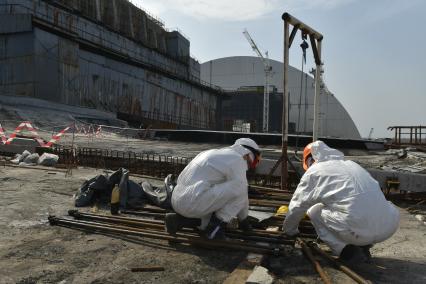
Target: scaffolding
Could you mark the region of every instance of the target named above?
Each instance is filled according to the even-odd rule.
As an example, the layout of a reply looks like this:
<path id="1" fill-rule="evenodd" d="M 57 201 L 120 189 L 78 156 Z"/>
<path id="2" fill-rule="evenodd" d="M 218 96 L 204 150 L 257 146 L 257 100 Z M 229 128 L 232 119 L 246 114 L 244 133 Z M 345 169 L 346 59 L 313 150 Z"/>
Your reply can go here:
<path id="1" fill-rule="evenodd" d="M 394 131 L 394 139 L 392 143 L 392 144 L 397 145 L 426 145 L 426 126 L 391 126 L 387 128 L 387 129 L 391 131 Z"/>

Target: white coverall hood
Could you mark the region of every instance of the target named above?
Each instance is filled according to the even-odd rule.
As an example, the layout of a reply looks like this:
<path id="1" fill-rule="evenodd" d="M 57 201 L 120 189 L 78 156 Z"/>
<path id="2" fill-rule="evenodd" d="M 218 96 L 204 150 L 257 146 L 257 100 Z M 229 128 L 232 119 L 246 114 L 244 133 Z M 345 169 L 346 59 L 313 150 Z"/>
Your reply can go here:
<path id="1" fill-rule="evenodd" d="M 321 141 L 315 141 L 312 146 L 312 155 L 315 160 L 302 177 L 289 205 L 289 210 L 283 225 L 283 232 L 289 235 L 294 235 L 298 233 L 298 225 L 303 216 L 307 213 L 319 237 L 329 245 L 335 255 L 339 255 L 343 248 L 348 244 L 363 246 L 380 242 L 390 237 L 397 230 L 399 223 L 399 210 L 391 203 L 386 200 L 377 181 L 364 169 L 353 161 L 345 161 L 343 153 L 329 147 Z"/>
<path id="2" fill-rule="evenodd" d="M 231 148 L 244 156 L 244 155 L 249 154 L 252 161 L 256 158 L 255 157 L 253 153 L 248 149 L 242 146 L 243 145 L 248 146 L 260 152 L 260 148 L 259 147 L 255 141 L 249 138 L 240 138 L 235 141 L 234 145 L 231 146 Z"/>
<path id="3" fill-rule="evenodd" d="M 331 160 L 343 160 L 345 155 L 341 152 L 335 149 L 331 148 L 323 142 L 318 140 L 318 141 L 313 142 L 311 148 L 311 152 L 312 156 L 316 163 L 317 162 L 321 162 Z"/>

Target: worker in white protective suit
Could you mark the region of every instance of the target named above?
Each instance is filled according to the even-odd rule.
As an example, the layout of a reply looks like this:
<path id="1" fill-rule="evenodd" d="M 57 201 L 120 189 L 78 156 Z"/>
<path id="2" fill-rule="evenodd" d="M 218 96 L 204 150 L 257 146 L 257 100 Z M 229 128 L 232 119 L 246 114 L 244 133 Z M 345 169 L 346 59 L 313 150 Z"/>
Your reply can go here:
<path id="1" fill-rule="evenodd" d="M 261 157 L 260 148 L 251 138 L 240 138 L 230 147 L 208 150 L 200 153 L 188 164 L 178 177 L 176 186 L 173 191 L 171 201 L 172 207 L 177 214 L 172 213 L 166 214 L 166 231 L 173 234 L 183 227 L 193 227 L 197 226 L 204 231 L 207 238 L 224 238 L 223 232 L 226 225 L 233 218 L 238 217 L 240 228 L 244 230 L 250 230 L 250 225 L 247 220 L 249 204 L 248 197 L 248 185 L 246 172 L 249 168 L 255 169 Z"/>
<path id="2" fill-rule="evenodd" d="M 377 181 L 364 169 L 353 161 L 345 160 L 342 152 L 331 148 L 321 141 L 316 141 L 305 147 L 303 158 L 303 166 L 306 171 L 301 180 L 291 200 L 288 213 L 283 224 L 284 233 L 291 236 L 298 234 L 298 225 L 303 216 L 307 213 L 320 239 L 330 247 L 333 253 L 346 261 L 363 262 L 368 261 L 371 257 L 369 250 L 373 244 L 384 241 L 393 235 L 399 226 L 399 210 L 390 202 L 386 200 Z"/>

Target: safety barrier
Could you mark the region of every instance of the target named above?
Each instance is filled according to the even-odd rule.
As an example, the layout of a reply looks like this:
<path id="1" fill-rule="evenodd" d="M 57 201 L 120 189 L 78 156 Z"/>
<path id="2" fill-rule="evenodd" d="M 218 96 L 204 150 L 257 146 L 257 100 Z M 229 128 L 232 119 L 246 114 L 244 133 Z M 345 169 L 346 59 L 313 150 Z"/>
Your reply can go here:
<path id="1" fill-rule="evenodd" d="M 42 147 L 48 148 L 52 146 L 53 144 L 58 142 L 65 133 L 70 129 L 71 129 L 71 125 L 63 129 L 58 133 L 52 136 L 52 137 L 46 144 L 45 142 L 40 136 L 36 129 L 32 125 L 32 123 L 28 121 L 24 121 L 19 124 L 15 129 L 13 133 L 11 133 L 9 137 L 6 136 L 6 132 L 5 131 L 1 124 L 0 125 L 0 135 L 2 144 L 6 145 L 10 145 L 22 131 L 26 130 L 30 132 L 33 136 L 31 138 L 38 142 L 38 144 Z"/>

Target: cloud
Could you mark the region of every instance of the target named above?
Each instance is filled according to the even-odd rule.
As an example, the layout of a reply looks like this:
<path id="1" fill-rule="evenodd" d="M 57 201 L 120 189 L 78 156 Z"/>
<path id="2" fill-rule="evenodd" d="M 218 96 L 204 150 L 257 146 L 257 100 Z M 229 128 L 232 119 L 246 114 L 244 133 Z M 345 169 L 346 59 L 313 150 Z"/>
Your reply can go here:
<path id="1" fill-rule="evenodd" d="M 326 10 L 333 9 L 339 6 L 344 5 L 355 0 L 213 0 L 149 0 L 132 0 L 131 2 L 137 4 L 152 14 L 159 16 L 168 11 L 174 11 L 201 20 L 211 19 L 229 21 L 241 21 L 257 19 L 276 10 L 296 11 L 312 9 L 319 9 Z"/>
<path id="2" fill-rule="evenodd" d="M 396 0 L 392 0 L 387 2 L 386 10 L 385 8 L 384 10 L 382 5 L 370 5 L 368 10 L 363 14 L 363 20 L 364 24 L 373 24 L 390 19 L 406 12 L 411 11 L 417 8 L 420 9 L 424 9 L 424 0 L 416 0 L 404 1 Z"/>

